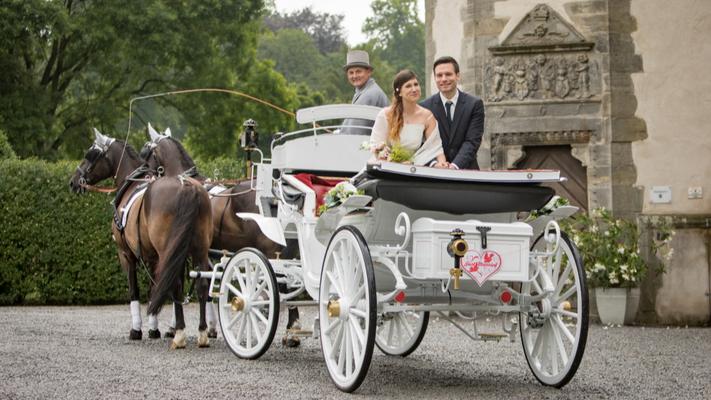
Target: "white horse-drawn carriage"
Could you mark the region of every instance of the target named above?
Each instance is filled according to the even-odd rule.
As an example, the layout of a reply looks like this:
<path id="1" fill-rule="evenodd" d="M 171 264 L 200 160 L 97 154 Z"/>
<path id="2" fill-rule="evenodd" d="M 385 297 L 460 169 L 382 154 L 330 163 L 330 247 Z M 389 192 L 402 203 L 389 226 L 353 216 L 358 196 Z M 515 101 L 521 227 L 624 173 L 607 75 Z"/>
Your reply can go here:
<path id="1" fill-rule="evenodd" d="M 374 119 L 379 109 L 367 106 L 333 105 L 300 110 L 296 115 L 300 124 L 312 124 L 312 128 L 277 136 L 272 143 L 271 158 L 254 164 L 256 199 L 262 215 L 239 215 L 257 221 L 267 236 L 285 245 L 287 239 L 298 239 L 299 259 L 267 258 L 256 249 L 244 249 L 216 264 L 213 272 L 200 276 L 212 279 L 213 297 L 218 299 L 218 313 L 224 340 L 239 358 L 256 359 L 270 347 L 278 324 L 279 308 L 288 305 L 316 305 L 319 310 L 310 335 L 319 338 L 329 374 L 338 388 L 349 392 L 358 388 L 367 374 L 375 346 L 388 355 L 406 356 L 416 349 L 425 334 L 431 312 L 437 313 L 473 340 L 489 340 L 520 335 L 528 365 L 541 384 L 560 387 L 566 384 L 576 372 L 584 351 L 588 326 L 588 302 L 583 267 L 575 246 L 554 221 L 576 212 L 574 207 L 560 207 L 552 213 L 524 222 L 519 220 L 522 211 L 538 210 L 550 201 L 555 191 L 541 183 L 561 181 L 558 171 L 455 171 L 384 162 L 364 167 L 371 154 L 361 146 L 368 136 L 333 133 L 338 126 L 318 126 L 317 122 L 348 118 Z M 360 191 L 318 215 L 318 207 L 329 184 L 349 179 Z M 476 328 L 477 319 L 501 317 L 501 333 L 485 333 Z M 465 329 L 461 319 L 473 320 L 473 329 Z M 305 302 L 305 291 L 312 300 Z"/>

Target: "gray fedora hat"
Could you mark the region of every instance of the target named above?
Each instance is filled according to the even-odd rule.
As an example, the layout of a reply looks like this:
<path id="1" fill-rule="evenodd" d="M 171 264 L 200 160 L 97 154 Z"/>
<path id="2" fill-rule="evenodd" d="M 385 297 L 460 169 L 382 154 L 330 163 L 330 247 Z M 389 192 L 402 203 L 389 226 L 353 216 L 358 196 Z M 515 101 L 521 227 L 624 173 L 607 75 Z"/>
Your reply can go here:
<path id="1" fill-rule="evenodd" d="M 347 58 L 346 63 L 343 67 L 344 70 L 347 70 L 352 67 L 362 67 L 367 68 L 372 70 L 373 68 L 369 62 L 369 56 L 367 52 L 362 50 L 352 50 L 347 53 Z"/>

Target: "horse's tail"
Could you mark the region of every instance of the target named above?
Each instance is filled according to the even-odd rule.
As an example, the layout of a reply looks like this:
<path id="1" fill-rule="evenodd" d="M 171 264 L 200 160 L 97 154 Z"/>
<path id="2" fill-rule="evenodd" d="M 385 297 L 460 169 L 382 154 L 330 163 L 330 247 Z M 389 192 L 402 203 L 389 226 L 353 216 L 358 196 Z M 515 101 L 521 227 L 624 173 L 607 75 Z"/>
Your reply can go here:
<path id="1" fill-rule="evenodd" d="M 182 185 L 176 195 L 177 201 L 174 218 L 169 231 L 169 240 L 164 252 L 164 256 L 160 257 L 156 270 L 160 272 L 160 278 L 152 292 L 149 306 L 147 311 L 150 316 L 158 313 L 166 300 L 172 293 L 179 281 L 183 278 L 185 265 L 191 248 L 194 231 L 200 212 L 201 199 L 199 187 L 190 183 Z"/>

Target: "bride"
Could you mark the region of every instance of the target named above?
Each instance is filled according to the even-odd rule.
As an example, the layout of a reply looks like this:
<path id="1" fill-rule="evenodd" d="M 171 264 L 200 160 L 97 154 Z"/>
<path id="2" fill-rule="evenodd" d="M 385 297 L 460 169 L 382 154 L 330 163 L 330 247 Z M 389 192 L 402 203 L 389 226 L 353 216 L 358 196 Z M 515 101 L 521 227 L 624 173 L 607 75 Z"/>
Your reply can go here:
<path id="1" fill-rule="evenodd" d="M 448 168 L 436 120 L 431 111 L 422 107 L 417 104 L 421 96 L 421 90 L 416 76 L 411 70 L 403 70 L 396 75 L 393 82 L 393 92 L 392 105 L 381 110 L 377 116 L 372 131 L 370 139 L 370 148 L 373 155 L 371 162 L 382 160 L 389 161 L 393 155 L 393 149 L 398 148 L 403 149 L 412 156 L 409 161 L 416 165 L 432 166 L 438 168 Z"/>

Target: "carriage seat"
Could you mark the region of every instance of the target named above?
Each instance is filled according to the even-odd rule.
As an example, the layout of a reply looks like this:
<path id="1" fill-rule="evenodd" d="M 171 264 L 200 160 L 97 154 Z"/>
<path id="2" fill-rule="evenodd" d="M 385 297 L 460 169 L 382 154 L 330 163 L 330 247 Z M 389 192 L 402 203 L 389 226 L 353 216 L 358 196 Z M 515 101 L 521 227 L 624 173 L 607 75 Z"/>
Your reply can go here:
<path id="1" fill-rule="evenodd" d="M 325 194 L 339 183 L 347 179 L 345 178 L 327 178 L 308 173 L 298 173 L 291 176 L 298 180 L 309 188 L 314 191 L 316 210 L 324 203 Z M 305 193 L 297 188 L 290 186 L 287 182 L 282 182 L 282 193 L 285 201 L 296 206 L 300 209 L 303 208 L 305 200 Z"/>
<path id="2" fill-rule="evenodd" d="M 430 179 L 410 179 L 402 177 L 374 177 L 370 176 L 356 186 L 374 199 L 387 200 L 417 210 L 439 211 L 457 215 L 468 214 L 481 214 L 537 210 L 546 204 L 556 194 L 552 188 L 536 184 L 508 183 L 459 182 Z"/>

